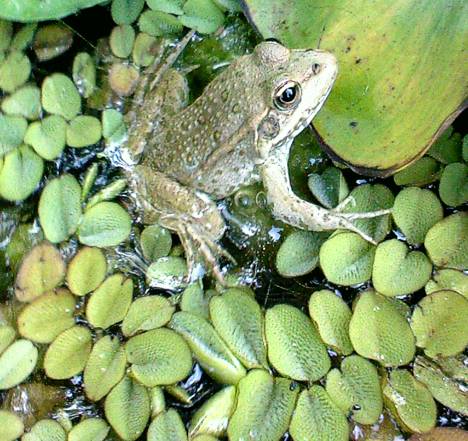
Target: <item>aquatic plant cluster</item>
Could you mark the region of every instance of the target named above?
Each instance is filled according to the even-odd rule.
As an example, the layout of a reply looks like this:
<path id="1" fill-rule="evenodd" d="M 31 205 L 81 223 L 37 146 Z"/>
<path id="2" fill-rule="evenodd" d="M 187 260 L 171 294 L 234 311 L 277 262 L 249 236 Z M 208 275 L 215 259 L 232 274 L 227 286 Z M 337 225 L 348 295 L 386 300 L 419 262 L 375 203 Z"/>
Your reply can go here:
<path id="1" fill-rule="evenodd" d="M 106 161 L 126 139 L 125 106 L 133 94 L 142 71 L 160 57 L 187 26 L 205 35 L 185 51 L 180 66 L 201 82 L 209 81 L 216 70 L 253 46 L 250 31 L 235 0 L 114 0 L 106 11 L 116 23 L 107 38 L 99 41 L 95 49 L 73 53 L 71 65 L 58 72 L 47 63 L 71 52 L 76 36 L 64 22 L 18 24 L 0 19 L 0 274 L 0 441 L 89 441 L 146 439 L 152 441 L 281 440 L 310 441 L 467 439 L 463 429 L 443 427 L 443 415 L 452 415 L 452 426 L 468 415 L 468 370 L 464 352 L 468 343 L 468 239 L 468 217 L 462 207 L 468 200 L 468 140 L 450 127 L 421 159 L 394 175 L 391 182 L 371 182 L 349 187 L 347 170 L 325 158 L 306 133 L 298 138 L 290 158 L 291 178 L 301 196 L 332 209 L 345 202 L 344 212 L 358 212 L 392 208 L 392 214 L 354 222 L 379 245 L 375 245 L 350 232 L 319 233 L 302 231 L 281 225 L 280 241 L 264 248 L 277 279 L 305 284 L 318 274 L 327 281 L 312 291 L 304 289 L 301 305 L 286 300 L 265 307 L 255 289 L 245 286 L 245 268 L 230 268 L 227 288 L 208 280 L 186 284 L 187 265 L 178 238 L 159 225 L 143 226 L 136 221 L 125 181 Z M 228 203 L 230 215 L 258 234 L 232 233 L 248 242 L 270 237 L 272 221 L 258 185 L 241 189 Z"/>

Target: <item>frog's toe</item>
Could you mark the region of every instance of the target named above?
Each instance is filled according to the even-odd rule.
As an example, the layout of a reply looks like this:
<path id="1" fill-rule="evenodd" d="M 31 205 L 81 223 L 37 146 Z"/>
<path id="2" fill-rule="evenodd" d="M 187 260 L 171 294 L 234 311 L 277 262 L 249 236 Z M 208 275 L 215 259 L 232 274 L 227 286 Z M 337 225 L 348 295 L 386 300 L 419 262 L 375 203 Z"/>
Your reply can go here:
<path id="1" fill-rule="evenodd" d="M 188 263 L 188 278 L 192 281 L 199 279 L 203 276 L 204 272 L 203 267 L 215 277 L 222 286 L 226 284 L 222 269 L 219 263 L 223 258 L 235 263 L 234 258 L 222 247 L 210 235 L 203 227 L 192 224 L 186 224 L 180 234 L 180 236 L 184 246 Z"/>

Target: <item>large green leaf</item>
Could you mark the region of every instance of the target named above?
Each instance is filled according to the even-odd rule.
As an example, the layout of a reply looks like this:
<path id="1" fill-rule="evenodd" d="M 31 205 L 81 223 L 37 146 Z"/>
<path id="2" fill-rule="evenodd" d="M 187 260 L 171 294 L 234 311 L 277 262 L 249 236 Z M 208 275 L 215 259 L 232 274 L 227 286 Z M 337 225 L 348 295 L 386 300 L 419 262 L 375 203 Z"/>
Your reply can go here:
<path id="1" fill-rule="evenodd" d="M 403 167 L 422 155 L 437 137 L 466 105 L 468 68 L 463 51 L 468 37 L 468 3 L 463 0 L 422 1 L 418 0 L 295 0 L 244 0 L 244 11 L 264 38 L 277 38 L 288 46 L 297 48 L 312 47 L 333 52 L 338 58 L 339 76 L 326 104 L 314 121 L 314 126 L 330 154 L 360 172 L 372 175 L 388 175 Z"/>
<path id="2" fill-rule="evenodd" d="M 56 19 L 61 18 L 76 12 L 82 9 L 106 2 L 108 0 L 50 0 L 46 1 L 40 0 L 0 0 L 0 18 L 14 21 L 25 22 L 31 22 L 45 20 Z"/>

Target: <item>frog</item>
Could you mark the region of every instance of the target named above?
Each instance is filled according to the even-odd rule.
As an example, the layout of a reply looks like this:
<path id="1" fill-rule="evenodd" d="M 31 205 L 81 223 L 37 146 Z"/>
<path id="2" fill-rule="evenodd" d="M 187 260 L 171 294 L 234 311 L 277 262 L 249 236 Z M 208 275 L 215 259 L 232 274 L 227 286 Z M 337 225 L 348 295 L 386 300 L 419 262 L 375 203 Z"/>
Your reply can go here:
<path id="1" fill-rule="evenodd" d="M 210 272 L 221 284 L 225 284 L 226 266 L 221 267 L 222 259 L 234 260 L 220 243 L 227 227 L 217 202 L 230 196 L 243 186 L 258 182 L 263 184 L 267 200 L 274 217 L 296 228 L 315 231 L 345 229 L 357 233 L 367 241 L 374 242 L 372 238 L 353 224 L 353 220 L 386 215 L 389 210 L 359 213 L 345 213 L 341 211 L 348 201 L 333 209 L 327 209 L 298 197 L 292 189 L 288 173 L 289 152 L 294 138 L 307 127 L 326 101 L 338 74 L 337 60 L 333 54 L 322 50 L 307 49 L 291 49 L 276 41 L 262 41 L 249 53 L 235 59 L 205 87 L 201 95 L 189 104 L 189 91 L 185 75 L 172 67 L 172 63 L 194 36 L 190 32 L 179 42 L 165 63 L 153 63 L 142 77 L 135 93 L 131 110 L 127 113 L 128 137 L 126 145 L 128 182 L 143 223 L 148 224 L 156 223 L 178 234 L 188 263 L 188 281 L 192 281 Z"/>

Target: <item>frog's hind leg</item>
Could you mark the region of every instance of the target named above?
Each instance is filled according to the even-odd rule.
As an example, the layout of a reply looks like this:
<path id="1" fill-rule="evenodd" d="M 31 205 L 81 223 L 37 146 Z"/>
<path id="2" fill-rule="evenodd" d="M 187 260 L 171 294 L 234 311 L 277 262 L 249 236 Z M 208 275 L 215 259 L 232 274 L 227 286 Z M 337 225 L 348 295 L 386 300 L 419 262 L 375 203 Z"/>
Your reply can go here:
<path id="1" fill-rule="evenodd" d="M 215 203 L 206 195 L 184 186 L 163 174 L 155 171 L 144 165 L 138 165 L 135 174 L 130 175 L 130 184 L 136 197 L 136 201 L 144 215 L 143 223 L 153 223 L 157 222 L 162 226 L 176 232 L 179 236 L 184 247 L 189 269 L 189 279 L 193 280 L 200 276 L 199 270 L 202 265 L 217 278 L 220 282 L 225 283 L 219 263 L 223 257 L 233 261 L 231 256 L 218 244 L 218 240 L 222 237 L 226 228 L 225 223 Z"/>

